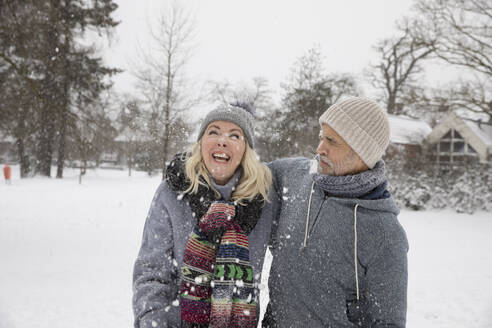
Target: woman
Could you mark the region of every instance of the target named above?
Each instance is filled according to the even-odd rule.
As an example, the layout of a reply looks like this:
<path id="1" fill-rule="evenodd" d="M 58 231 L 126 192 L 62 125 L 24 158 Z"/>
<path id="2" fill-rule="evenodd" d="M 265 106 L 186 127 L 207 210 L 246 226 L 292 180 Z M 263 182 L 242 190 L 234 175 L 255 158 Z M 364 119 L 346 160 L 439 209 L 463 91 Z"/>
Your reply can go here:
<path id="1" fill-rule="evenodd" d="M 142 244 L 134 269 L 134 290 L 133 305 L 135 316 L 135 327 L 252 327 L 256 327 L 259 307 L 256 288 L 261 276 L 261 269 L 273 219 L 273 204 L 268 202 L 271 177 L 269 169 L 258 161 L 254 149 L 254 118 L 250 106 L 238 105 L 217 108 L 208 114 L 201 126 L 197 142 L 189 154 L 178 154 L 167 168 L 166 179 L 159 187 L 154 198 L 145 224 Z"/>

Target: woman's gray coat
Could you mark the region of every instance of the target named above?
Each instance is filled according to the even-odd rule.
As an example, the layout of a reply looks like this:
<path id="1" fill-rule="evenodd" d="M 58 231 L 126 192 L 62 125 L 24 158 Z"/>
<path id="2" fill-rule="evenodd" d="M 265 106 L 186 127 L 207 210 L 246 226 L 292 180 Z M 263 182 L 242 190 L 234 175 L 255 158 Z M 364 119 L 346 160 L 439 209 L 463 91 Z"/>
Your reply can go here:
<path id="1" fill-rule="evenodd" d="M 141 247 L 134 266 L 133 283 L 133 308 L 135 316 L 134 327 L 139 328 L 172 327 L 180 327 L 179 291 L 180 287 L 180 273 L 185 249 L 196 220 L 185 198 L 180 196 L 170 189 L 166 181 L 163 181 L 158 188 L 154 197 L 145 223 Z M 255 274 L 255 279 L 259 284 L 261 277 L 261 272 L 266 249 L 270 236 L 276 202 L 275 193 L 271 192 L 269 198 L 272 201 L 263 207 L 261 216 L 252 232 L 248 235 L 250 260 Z M 234 186 L 230 185 L 229 190 L 219 189 L 222 195 L 230 195 Z"/>

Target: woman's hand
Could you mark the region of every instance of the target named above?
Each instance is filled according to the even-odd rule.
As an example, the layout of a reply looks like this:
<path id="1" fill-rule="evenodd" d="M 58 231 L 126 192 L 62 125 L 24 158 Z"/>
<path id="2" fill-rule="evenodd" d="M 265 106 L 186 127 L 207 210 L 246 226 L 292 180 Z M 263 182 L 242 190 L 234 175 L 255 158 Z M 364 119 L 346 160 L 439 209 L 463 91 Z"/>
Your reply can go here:
<path id="1" fill-rule="evenodd" d="M 238 224 L 234 221 L 235 213 L 235 206 L 231 203 L 220 201 L 216 201 L 211 204 L 208 210 L 204 216 L 200 219 L 199 224 L 201 230 L 207 235 L 207 239 L 212 243 L 216 243 L 220 242 L 221 237 L 225 230 L 230 229 L 235 229 Z"/>

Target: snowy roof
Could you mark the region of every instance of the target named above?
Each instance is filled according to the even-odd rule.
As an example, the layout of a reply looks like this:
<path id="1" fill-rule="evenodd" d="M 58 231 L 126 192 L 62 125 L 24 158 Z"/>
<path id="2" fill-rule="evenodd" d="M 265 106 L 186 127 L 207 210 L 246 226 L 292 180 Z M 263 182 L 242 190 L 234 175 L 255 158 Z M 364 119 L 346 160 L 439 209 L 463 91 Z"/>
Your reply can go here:
<path id="1" fill-rule="evenodd" d="M 390 127 L 390 139 L 391 143 L 404 144 L 421 144 L 426 137 L 430 134 L 432 130 L 430 126 L 425 122 L 407 117 L 399 116 L 388 114 L 388 116 Z"/>
<path id="2" fill-rule="evenodd" d="M 464 121 L 469 128 L 488 146 L 492 146 L 492 125 L 485 123 L 479 123 L 475 121 L 464 119 Z"/>

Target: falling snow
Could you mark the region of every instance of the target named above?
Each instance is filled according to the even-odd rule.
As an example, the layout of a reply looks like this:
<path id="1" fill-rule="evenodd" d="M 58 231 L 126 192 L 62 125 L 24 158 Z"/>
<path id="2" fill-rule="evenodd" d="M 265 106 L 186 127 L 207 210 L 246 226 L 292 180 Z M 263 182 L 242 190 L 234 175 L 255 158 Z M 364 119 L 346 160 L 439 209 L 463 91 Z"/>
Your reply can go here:
<path id="1" fill-rule="evenodd" d="M 141 242 L 143 226 L 154 193 L 161 181 L 159 177 L 149 178 L 146 173 L 136 172 L 129 179 L 123 171 L 100 170 L 88 172 L 82 185 L 78 185 L 77 171 L 68 169 L 64 180 L 36 178 L 19 181 L 14 179 L 11 186 L 0 185 L 0 257 L 2 265 L 0 272 L 0 328 L 31 328 L 34 321 L 36 328 L 66 328 L 131 327 L 133 319 L 131 305 L 132 291 L 131 284 L 132 268 Z M 409 278 L 407 327 L 429 328 L 440 327 L 492 327 L 492 289 L 489 284 L 492 270 L 492 254 L 490 250 L 490 233 L 492 226 L 489 213 L 478 212 L 473 215 L 455 213 L 451 211 L 432 211 L 412 212 L 403 210 L 399 218 L 406 230 L 410 244 L 409 259 Z M 262 312 L 267 305 L 266 280 L 271 259 L 268 254 L 262 280 L 259 286 Z M 179 306 L 179 300 L 174 300 L 171 307 Z"/>

